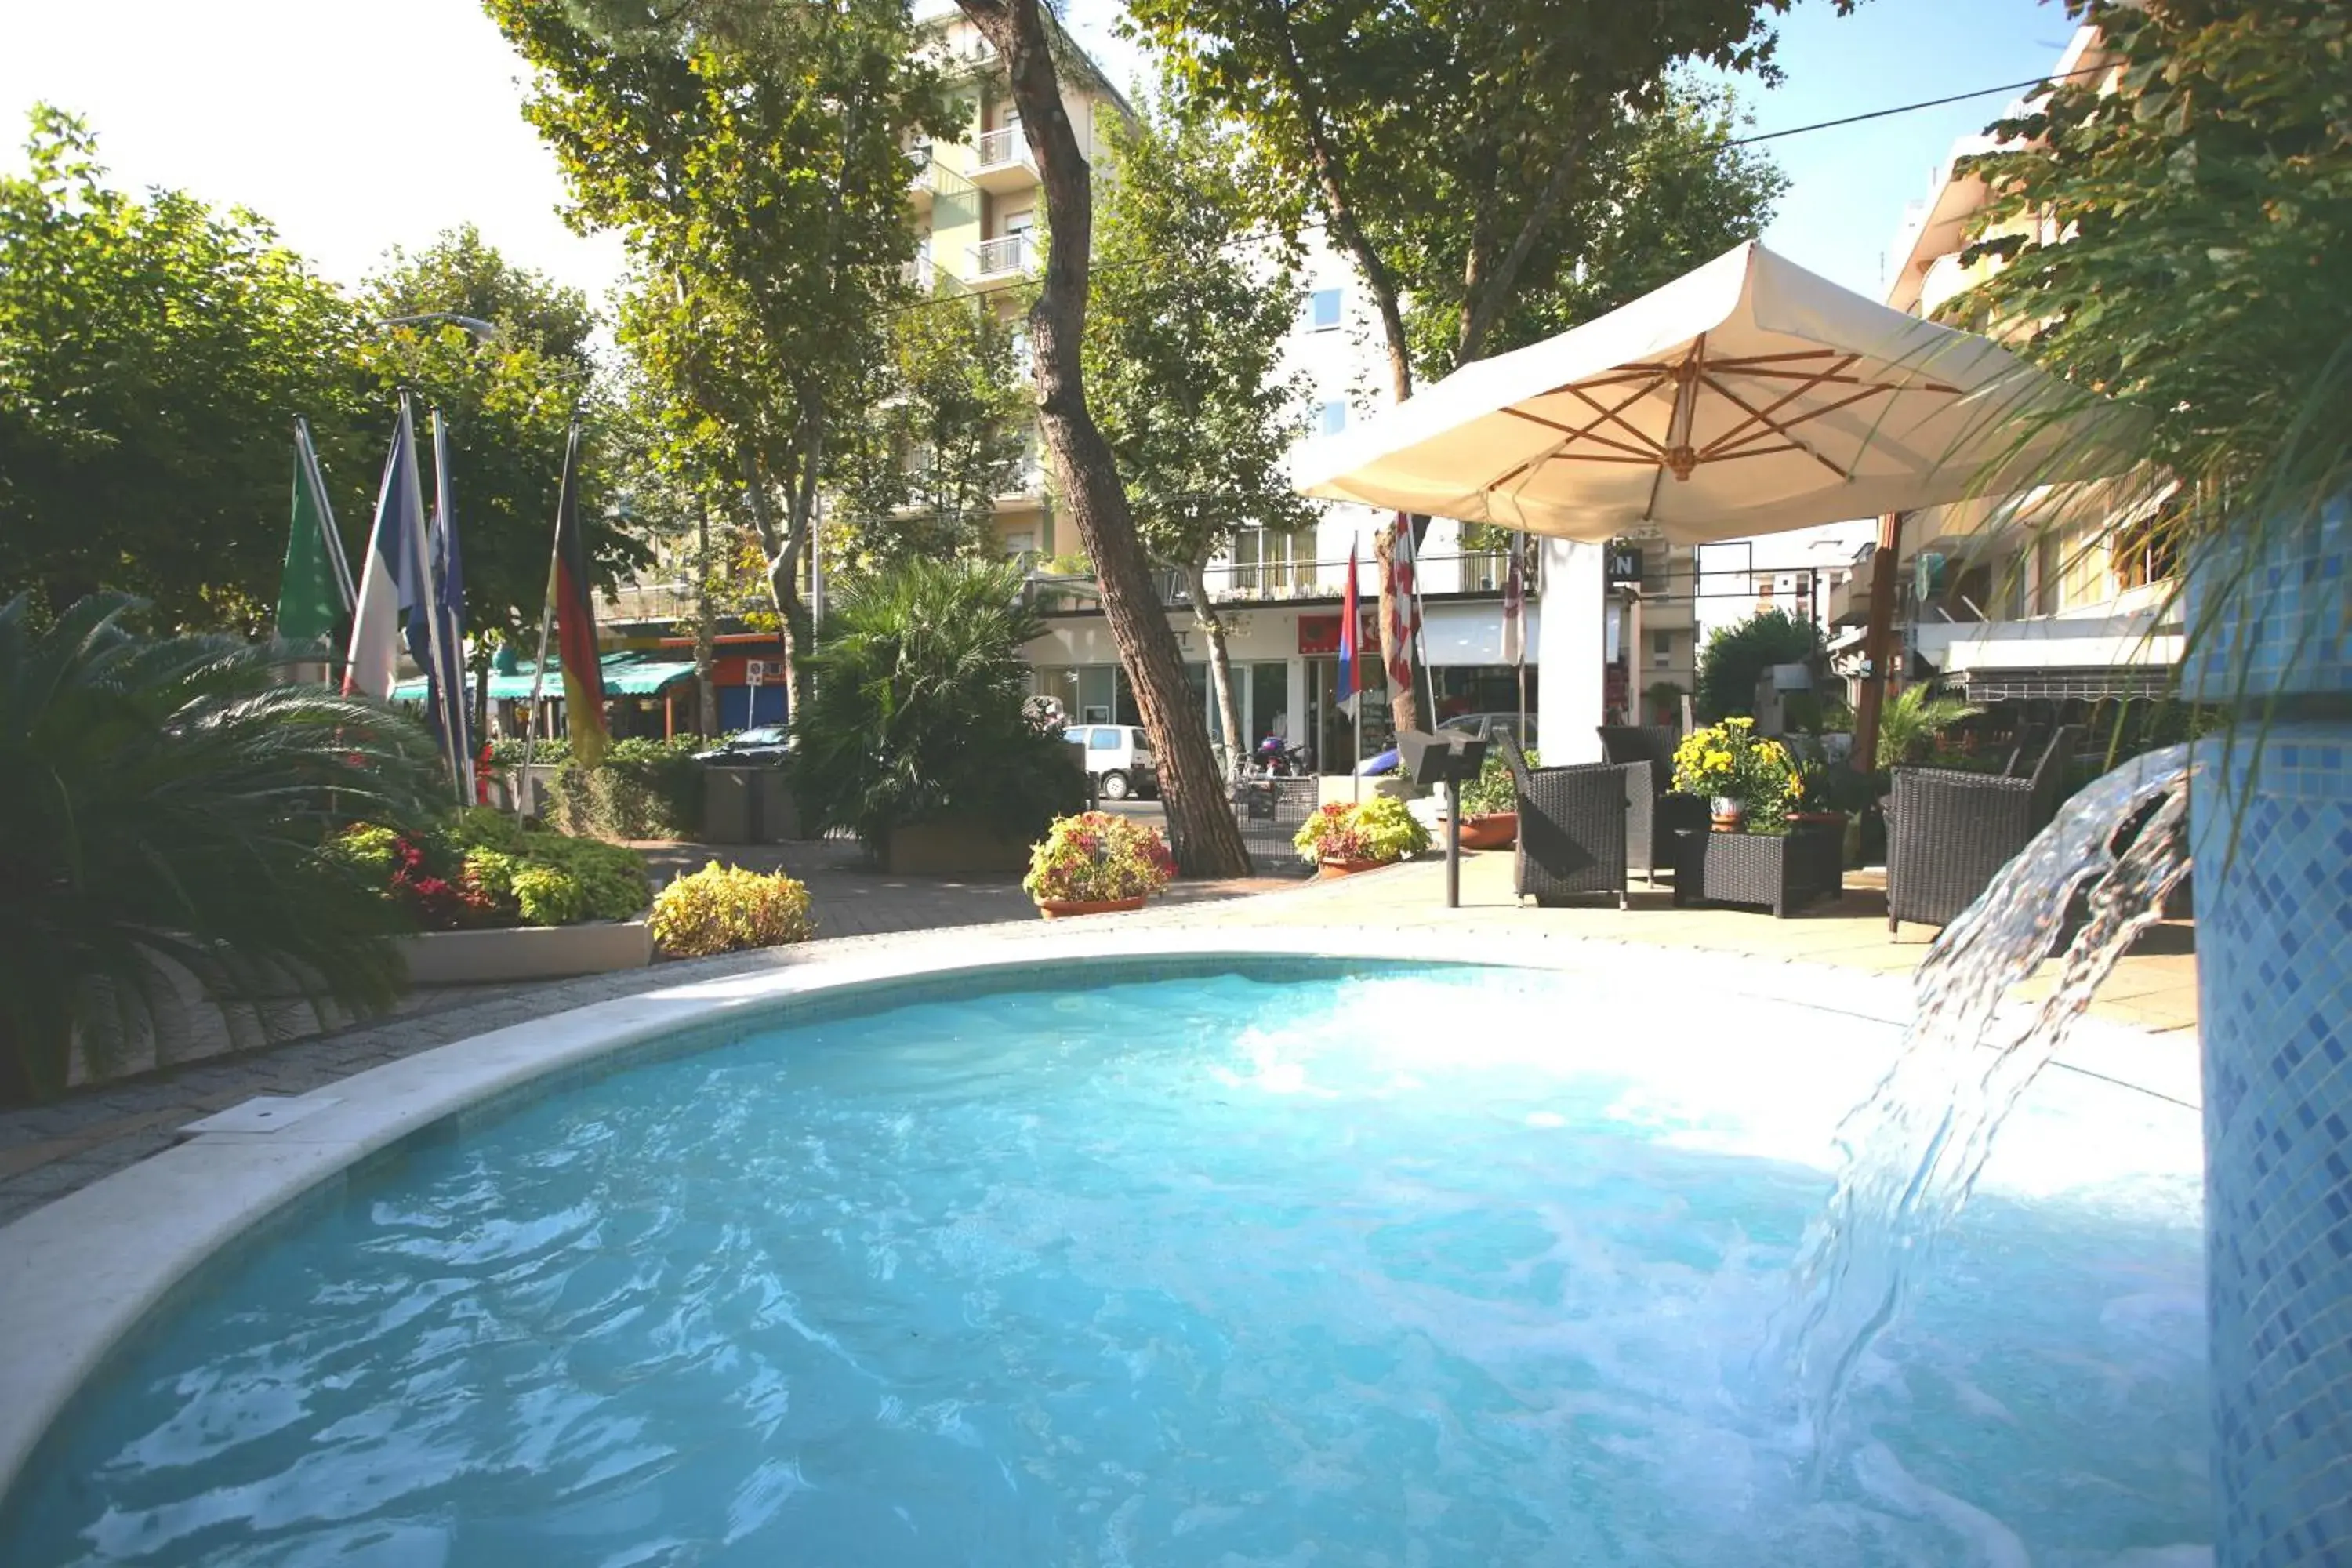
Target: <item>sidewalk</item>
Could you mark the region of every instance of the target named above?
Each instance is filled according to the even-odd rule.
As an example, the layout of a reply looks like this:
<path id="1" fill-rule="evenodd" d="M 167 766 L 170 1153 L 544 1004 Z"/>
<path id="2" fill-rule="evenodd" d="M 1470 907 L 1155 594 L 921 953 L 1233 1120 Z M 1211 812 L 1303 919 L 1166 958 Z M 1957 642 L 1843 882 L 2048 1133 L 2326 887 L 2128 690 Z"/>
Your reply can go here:
<path id="1" fill-rule="evenodd" d="M 625 994 L 710 976 L 823 959 L 830 950 L 908 940 L 907 933 L 971 927 L 973 941 L 1021 940 L 1048 955 L 1056 932 L 1040 921 L 1015 878 L 894 878 L 862 863 L 847 845 L 798 844 L 769 847 L 643 846 L 660 880 L 716 857 L 762 868 L 783 866 L 811 885 L 821 939 L 805 945 L 540 984 L 459 988 L 417 994 L 394 1015 L 334 1034 L 80 1092 L 51 1105 L 0 1112 L 0 1224 L 173 1144 L 185 1123 L 259 1095 L 303 1095 L 358 1071 L 480 1032 Z M 1846 896 L 1784 921 L 1741 910 L 1674 908 L 1669 888 L 1636 888 L 1625 911 L 1606 905 L 1546 910 L 1520 904 L 1510 892 L 1512 857 L 1508 851 L 1464 857 L 1461 908 L 1444 908 L 1443 860 L 1430 860 L 1335 880 L 1181 883 L 1142 914 L 1106 917 L 1139 928 L 1233 931 L 1244 950 L 1249 930 L 1286 927 L 1359 928 L 1366 957 L 1411 958 L 1416 931 L 1438 931 L 1693 949 L 1815 966 L 1829 1001 L 1838 971 L 1899 975 L 1926 957 L 1932 931 L 1906 927 L 1900 942 L 1887 938 L 1883 884 L 1875 873 L 1850 873 Z M 2158 927 L 2121 963 L 2094 1005 L 2093 1015 L 2150 1031 L 2193 1030 L 2198 1020 L 2193 933 L 2185 924 Z M 2047 991 L 2051 964 L 2023 993 Z"/>

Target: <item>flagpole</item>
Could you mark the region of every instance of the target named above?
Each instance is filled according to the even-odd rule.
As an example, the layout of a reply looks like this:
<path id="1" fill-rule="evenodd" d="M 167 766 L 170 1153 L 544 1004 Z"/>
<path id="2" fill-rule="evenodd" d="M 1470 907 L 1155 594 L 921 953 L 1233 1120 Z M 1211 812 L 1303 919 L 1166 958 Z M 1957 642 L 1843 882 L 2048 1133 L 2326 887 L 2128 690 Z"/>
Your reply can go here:
<path id="1" fill-rule="evenodd" d="M 409 489 L 416 508 L 415 527 L 404 529 L 411 536 L 411 558 L 418 575 L 418 590 L 425 616 L 428 669 L 428 691 L 434 694 L 440 715 L 445 749 L 455 751 L 454 732 L 448 723 L 449 701 L 447 667 L 444 655 L 438 598 L 433 579 L 429 531 L 423 515 L 421 486 L 417 469 L 413 413 L 405 394 L 402 397 L 402 419 L 408 431 L 407 451 Z M 462 771 L 452 759 L 453 786 L 461 806 L 465 804 Z"/>
<path id="2" fill-rule="evenodd" d="M 476 800 L 470 715 L 470 691 L 467 691 L 462 626 L 454 615 L 443 628 L 448 582 L 446 575 L 436 584 L 435 627 L 446 630 L 455 646 L 436 649 L 436 657 L 444 666 L 436 683 L 446 689 L 443 704 L 445 730 L 461 809 Z M 445 569 L 459 559 L 444 418 L 437 406 L 431 411 L 436 480 L 436 509 L 442 537 L 441 548 L 430 552 Z"/>
<path id="3" fill-rule="evenodd" d="M 549 567 L 528 712 L 522 773 L 516 791 L 518 818 L 526 816 L 549 643 L 554 620 L 557 578 L 562 531 L 564 499 L 560 489 L 555 526 L 551 543 Z M 576 416 L 568 428 L 563 482 L 571 482 L 580 431 Z"/>

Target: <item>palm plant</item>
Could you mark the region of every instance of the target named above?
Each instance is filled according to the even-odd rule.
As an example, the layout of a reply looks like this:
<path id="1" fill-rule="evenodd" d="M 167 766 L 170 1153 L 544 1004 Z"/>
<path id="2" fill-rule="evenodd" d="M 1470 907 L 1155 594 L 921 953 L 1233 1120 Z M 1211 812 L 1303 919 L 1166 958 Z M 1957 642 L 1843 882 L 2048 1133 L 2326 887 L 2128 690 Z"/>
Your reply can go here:
<path id="1" fill-rule="evenodd" d="M 1941 731 L 1982 712 L 1982 709 L 1924 685 L 1910 686 L 1885 704 L 1880 714 L 1875 764 L 1883 770 L 1914 760 Z"/>
<path id="2" fill-rule="evenodd" d="M 226 1005 L 293 994 L 361 1010 L 390 1001 L 403 978 L 398 955 L 382 940 L 394 911 L 316 853 L 324 837 L 351 820 L 417 821 L 435 790 L 435 747 L 423 731 L 379 706 L 280 682 L 282 654 L 218 637 L 140 637 L 121 624 L 137 601 L 104 594 L 79 601 L 47 627 L 37 625 L 26 596 L 0 606 L 0 1099 L 54 1094 L 65 1085 L 77 1045 L 94 1071 L 118 1061 L 126 1043 L 154 1032 L 158 1008 L 183 976 Z"/>
<path id="3" fill-rule="evenodd" d="M 815 689 L 794 720 L 795 782 L 803 816 L 823 827 L 849 826 L 870 849 L 880 850 L 893 827 L 948 816 L 973 817 L 1009 837 L 1034 837 L 1059 814 L 1078 807 L 1079 786 L 1058 729 L 1042 729 L 1026 716 L 1027 670 L 1019 649 L 1045 631 L 1043 622 L 1023 598 L 1024 574 L 1012 563 L 970 564 L 919 559 L 891 567 L 861 583 L 835 605 L 811 660 Z"/>

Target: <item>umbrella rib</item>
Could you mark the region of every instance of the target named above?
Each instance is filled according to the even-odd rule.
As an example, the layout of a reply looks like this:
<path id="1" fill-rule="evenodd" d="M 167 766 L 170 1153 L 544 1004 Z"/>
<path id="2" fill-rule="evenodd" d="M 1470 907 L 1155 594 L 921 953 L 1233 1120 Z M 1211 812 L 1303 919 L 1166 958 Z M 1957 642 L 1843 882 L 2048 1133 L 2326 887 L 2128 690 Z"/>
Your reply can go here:
<path id="1" fill-rule="evenodd" d="M 1734 439 L 1760 423 L 1769 426 L 1773 416 L 1789 403 L 1803 395 L 1851 366 L 1860 359 L 1860 353 L 1850 353 L 1826 372 L 1806 378 L 1760 412 L 1751 412 L 1748 417 L 1702 449 L 1701 458 L 1713 456 L 1728 447 L 1739 444 Z"/>
<path id="2" fill-rule="evenodd" d="M 1783 426 L 1762 414 L 1711 375 L 1702 373 L 1702 378 L 1722 396 L 1803 451 L 1842 480 L 1850 480 L 1852 476 L 1819 452 L 1794 436 Z"/>
<path id="3" fill-rule="evenodd" d="M 1556 393 L 1564 392 L 1579 398 L 1601 416 L 1588 429 L 1597 429 L 1601 424 L 1614 424 L 1643 445 L 1633 450 L 1646 452 L 1661 459 L 1664 454 L 1664 447 L 1619 416 L 1622 410 L 1630 406 L 1654 388 L 1661 377 L 1652 378 L 1613 406 L 1606 405 L 1585 392 L 1580 384 L 1570 384 L 1555 389 Z"/>
<path id="4" fill-rule="evenodd" d="M 1647 459 L 1647 455 L 1642 449 L 1598 434 L 1597 426 L 1605 421 L 1599 419 L 1581 428 L 1571 426 L 1525 411 L 1516 406 L 1507 406 L 1500 411 L 1507 415 L 1558 431 L 1568 437 L 1569 440 L 1560 444 L 1564 447 L 1578 440 L 1587 440 Z"/>

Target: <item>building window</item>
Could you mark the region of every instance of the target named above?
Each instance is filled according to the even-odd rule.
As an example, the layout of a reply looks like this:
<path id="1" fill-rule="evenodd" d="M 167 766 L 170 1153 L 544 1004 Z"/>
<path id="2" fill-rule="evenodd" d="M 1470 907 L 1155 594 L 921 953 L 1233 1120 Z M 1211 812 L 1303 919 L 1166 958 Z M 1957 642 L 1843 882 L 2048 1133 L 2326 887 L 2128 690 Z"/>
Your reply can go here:
<path id="1" fill-rule="evenodd" d="M 1311 295 L 1308 307 L 1308 330 L 1318 331 L 1335 330 L 1340 325 L 1342 291 L 1339 288 L 1315 290 Z"/>
<path id="2" fill-rule="evenodd" d="M 1311 529 L 1286 531 L 1251 527 L 1242 529 L 1235 536 L 1232 552 L 1232 586 L 1236 593 L 1246 595 L 1286 593 L 1306 584 L 1313 573 L 1312 552 L 1314 536 Z"/>
<path id="3" fill-rule="evenodd" d="M 1671 664 L 1673 647 L 1673 634 L 1669 631 L 1654 631 L 1651 636 L 1651 647 L 1654 668 L 1667 668 Z"/>
<path id="4" fill-rule="evenodd" d="M 1347 422 L 1347 407 L 1343 401 L 1332 401 L 1321 404 L 1318 415 L 1320 434 L 1327 436 L 1335 435 L 1344 429 Z"/>

